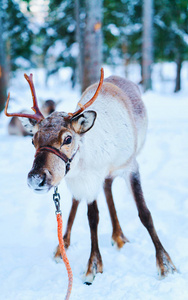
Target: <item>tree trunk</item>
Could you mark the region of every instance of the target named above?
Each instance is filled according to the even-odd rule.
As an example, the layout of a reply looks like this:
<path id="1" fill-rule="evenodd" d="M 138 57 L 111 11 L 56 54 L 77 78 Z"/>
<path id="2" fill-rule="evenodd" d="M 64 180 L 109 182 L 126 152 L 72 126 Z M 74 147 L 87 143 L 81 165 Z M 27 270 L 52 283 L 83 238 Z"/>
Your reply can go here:
<path id="1" fill-rule="evenodd" d="M 1 14 L 2 14 L 1 5 L 2 4 L 0 0 L 0 112 L 4 109 L 4 105 L 7 97 L 7 82 L 6 78 L 7 76 L 6 71 L 5 54 L 4 50 L 2 34 L 3 32 Z"/>
<path id="2" fill-rule="evenodd" d="M 177 92 L 181 90 L 181 74 L 182 64 L 182 60 L 180 56 L 181 55 L 179 55 L 176 61 L 177 68 L 176 71 L 176 79 L 175 88 L 174 92 Z"/>
<path id="3" fill-rule="evenodd" d="M 143 32 L 142 53 L 142 59 L 143 73 L 143 77 L 142 79 L 144 91 L 151 89 L 152 89 L 151 70 L 152 65 L 153 61 L 153 39 L 152 35 L 153 31 L 152 29 L 153 25 L 153 0 L 143 0 Z"/>
<path id="4" fill-rule="evenodd" d="M 86 21 L 84 33 L 84 58 L 83 75 L 82 92 L 90 85 L 98 81 L 100 76 L 100 70 L 102 63 L 102 32 L 101 28 L 102 18 L 102 0 L 86 0 Z"/>
<path id="5" fill-rule="evenodd" d="M 84 50 L 83 45 L 84 47 L 83 38 L 83 22 L 80 18 L 81 10 L 80 0 L 75 0 L 75 17 L 77 26 L 76 27 L 76 40 L 78 44 L 79 50 L 78 58 L 77 61 L 77 65 L 78 69 L 76 77 L 78 78 L 77 82 L 78 81 L 81 87 L 82 87 L 83 81 L 83 73 L 84 55 Z"/>

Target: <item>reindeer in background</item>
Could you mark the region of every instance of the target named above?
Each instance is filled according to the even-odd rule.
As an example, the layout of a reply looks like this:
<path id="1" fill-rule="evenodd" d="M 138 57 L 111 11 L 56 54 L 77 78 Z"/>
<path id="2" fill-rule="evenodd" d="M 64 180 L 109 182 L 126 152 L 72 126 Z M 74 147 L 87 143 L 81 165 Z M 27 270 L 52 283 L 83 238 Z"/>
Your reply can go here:
<path id="1" fill-rule="evenodd" d="M 17 116 L 13 116 L 10 121 L 8 125 L 8 133 L 11 135 L 26 136 L 30 135 L 31 137 L 33 134 L 27 130 L 26 129 L 23 123 Z M 42 114 L 46 117 L 50 114 L 56 110 L 56 106 L 60 103 L 58 102 L 60 101 L 56 102 L 50 99 L 49 100 L 43 101 L 41 108 Z M 30 121 L 34 126 L 34 123 L 32 119 L 30 119 Z M 22 114 L 27 112 L 25 111 L 23 111 L 19 113 Z"/>
<path id="2" fill-rule="evenodd" d="M 38 107 L 32 77 L 25 76 L 30 85 L 33 98 L 33 104 L 34 115 L 22 114 L 9 114 L 7 111 L 10 94 L 7 100 L 5 112 L 7 116 L 15 115 L 33 119 L 37 122 L 31 127 L 34 134 L 33 141 L 36 152 L 32 168 L 28 175 L 28 186 L 38 192 L 46 192 L 59 185 L 64 177 L 73 196 L 72 205 L 64 238 L 65 246 L 69 248 L 70 242 L 71 230 L 79 203 L 82 199 L 86 199 L 88 208 L 88 218 L 91 236 L 91 252 L 84 278 L 85 284 L 91 284 L 97 272 L 103 273 L 103 265 L 98 243 L 98 231 L 99 213 L 97 205 L 97 196 L 103 186 L 113 227 L 112 239 L 119 249 L 128 241 L 122 230 L 117 216 L 112 193 L 112 184 L 115 177 L 120 176 L 126 180 L 131 190 L 138 210 L 139 218 L 148 231 L 156 251 L 156 261 L 159 274 L 162 278 L 169 273 L 173 273 L 176 269 L 170 257 L 164 248 L 156 232 L 150 211 L 147 207 L 142 191 L 138 164 L 136 158 L 143 146 L 147 129 L 147 114 L 138 87 L 132 82 L 117 76 L 110 76 L 103 81 L 103 69 L 101 69 L 101 77 L 99 85 L 95 84 L 88 87 L 82 96 L 75 113 L 54 112 L 45 119 Z M 55 258 L 60 258 L 59 248 L 57 247 Z"/>

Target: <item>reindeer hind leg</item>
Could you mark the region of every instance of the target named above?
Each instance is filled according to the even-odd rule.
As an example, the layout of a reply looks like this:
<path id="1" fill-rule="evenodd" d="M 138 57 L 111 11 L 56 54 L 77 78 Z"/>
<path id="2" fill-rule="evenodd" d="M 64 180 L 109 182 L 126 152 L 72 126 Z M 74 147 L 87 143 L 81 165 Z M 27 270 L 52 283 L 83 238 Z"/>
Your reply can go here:
<path id="1" fill-rule="evenodd" d="M 106 178 L 104 184 L 104 190 L 108 207 L 112 224 L 113 229 L 112 236 L 112 245 L 117 245 L 115 246 L 119 249 L 123 247 L 126 242 L 130 242 L 129 241 L 124 235 L 122 230 L 117 216 L 116 209 L 114 203 L 112 192 L 112 187 L 113 179 L 111 178 Z"/>
<path id="2" fill-rule="evenodd" d="M 145 202 L 141 186 L 140 179 L 139 171 L 137 169 L 137 171 L 130 174 L 130 180 L 132 191 L 137 207 L 139 215 L 139 217 L 142 223 L 146 228 L 152 240 L 155 247 L 156 253 L 156 262 L 159 275 L 162 279 L 164 277 L 169 273 L 173 273 L 177 270 L 172 261 L 169 255 L 164 248 L 160 241 L 155 229 L 152 218 L 151 214 Z"/>

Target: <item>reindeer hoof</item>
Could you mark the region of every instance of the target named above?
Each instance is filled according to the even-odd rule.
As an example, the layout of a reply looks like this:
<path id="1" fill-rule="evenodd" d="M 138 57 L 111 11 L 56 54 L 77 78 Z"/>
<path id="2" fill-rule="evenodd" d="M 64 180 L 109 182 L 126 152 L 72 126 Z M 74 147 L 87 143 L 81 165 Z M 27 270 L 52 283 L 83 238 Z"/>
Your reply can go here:
<path id="1" fill-rule="evenodd" d="M 83 283 L 87 285 L 91 285 L 93 282 L 95 278 L 96 274 L 92 273 L 93 274 L 89 273 L 91 274 L 86 275 L 88 274 L 84 274 L 82 280 L 83 278 Z"/>
<path id="2" fill-rule="evenodd" d="M 83 279 L 84 284 L 89 285 L 91 285 L 93 282 L 97 273 L 103 273 L 103 266 L 101 257 L 98 253 L 98 255 L 91 257 L 90 258 L 88 264 L 87 270 L 84 274 L 82 279 Z"/>
<path id="3" fill-rule="evenodd" d="M 58 263 L 62 261 L 61 253 L 60 252 L 59 245 L 58 245 L 55 251 L 54 256 L 54 260 Z M 65 237 L 67 236 L 63 237 L 64 242 L 64 246 L 66 250 L 69 248 L 70 244 L 70 239 L 69 239 Z"/>
<path id="4" fill-rule="evenodd" d="M 164 278 L 169 274 L 174 274 L 172 273 L 177 272 L 177 270 L 172 261 L 170 257 L 166 251 L 165 250 L 161 250 L 156 256 L 157 260 L 157 267 L 158 271 L 159 279 L 163 279 Z"/>
<path id="5" fill-rule="evenodd" d="M 113 234 L 112 237 L 112 241 L 111 239 L 112 246 L 116 246 L 117 249 L 121 249 L 124 245 L 126 243 L 130 241 L 125 237 L 123 233 L 122 232 L 118 234 Z"/>
<path id="6" fill-rule="evenodd" d="M 54 259 L 56 263 L 58 263 L 62 262 L 62 259 L 59 247 L 59 245 L 58 245 L 55 251 L 54 255 Z"/>

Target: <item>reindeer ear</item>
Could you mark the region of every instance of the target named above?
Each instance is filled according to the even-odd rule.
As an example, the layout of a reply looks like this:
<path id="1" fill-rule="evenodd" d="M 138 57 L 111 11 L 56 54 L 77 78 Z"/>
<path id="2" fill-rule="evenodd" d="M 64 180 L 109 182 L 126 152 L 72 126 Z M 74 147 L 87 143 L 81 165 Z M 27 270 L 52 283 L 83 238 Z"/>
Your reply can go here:
<path id="1" fill-rule="evenodd" d="M 32 119 L 19 117 L 20 120 L 25 130 L 29 133 L 34 135 L 38 130 L 38 124 L 36 120 Z"/>
<path id="2" fill-rule="evenodd" d="M 80 133 L 78 134 L 84 133 L 91 129 L 93 127 L 97 114 L 95 111 L 87 111 L 77 116 L 72 118 L 71 120 L 71 124 L 76 133 Z"/>

